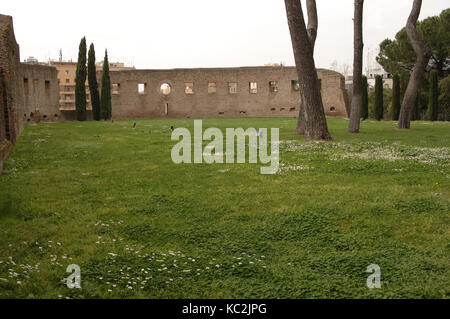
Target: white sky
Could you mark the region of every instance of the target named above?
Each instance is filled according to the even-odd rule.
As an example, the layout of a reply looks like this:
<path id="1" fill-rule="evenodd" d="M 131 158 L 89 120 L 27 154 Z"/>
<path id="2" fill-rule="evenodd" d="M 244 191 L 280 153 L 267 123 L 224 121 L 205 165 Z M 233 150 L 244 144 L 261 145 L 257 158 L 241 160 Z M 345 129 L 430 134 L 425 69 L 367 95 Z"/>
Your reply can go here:
<path id="1" fill-rule="evenodd" d="M 251 66 L 283 62 L 288 65 L 294 65 L 292 49 L 283 0 L 138 0 L 116 1 L 82 0 L 72 1 L 50 0 L 33 1 L 27 0 L 1 0 L 0 13 L 14 16 L 16 40 L 20 43 L 22 60 L 32 55 L 42 61 L 59 58 L 59 50 L 63 49 L 63 58 L 76 60 L 79 42 L 82 36 L 87 36 L 88 46 L 92 41 L 96 45 L 97 61 L 103 60 L 103 49 L 108 48 L 111 62 L 122 61 L 142 69 Z M 353 0 L 317 0 L 319 20 L 319 29 L 316 47 L 316 67 L 328 68 L 335 59 L 340 64 L 353 64 Z M 392 38 L 406 23 L 413 0 L 366 0 L 364 25 L 366 57 L 368 48 L 377 48 L 380 42 L 386 38 Z M 420 20 L 439 13 L 450 6 L 450 0 L 424 0 Z"/>

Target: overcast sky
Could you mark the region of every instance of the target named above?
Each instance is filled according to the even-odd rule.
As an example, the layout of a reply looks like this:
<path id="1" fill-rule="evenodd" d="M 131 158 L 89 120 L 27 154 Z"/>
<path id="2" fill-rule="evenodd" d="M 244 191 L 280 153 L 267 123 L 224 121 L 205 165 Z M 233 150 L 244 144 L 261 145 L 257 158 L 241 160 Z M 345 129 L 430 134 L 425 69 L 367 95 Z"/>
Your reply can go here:
<path id="1" fill-rule="evenodd" d="M 22 60 L 32 55 L 41 61 L 58 58 L 62 48 L 64 60 L 76 59 L 80 38 L 85 35 L 88 43 L 95 42 L 98 60 L 103 60 L 103 49 L 108 48 L 111 61 L 122 61 L 142 69 L 251 66 L 283 62 L 288 65 L 294 65 L 292 49 L 283 0 L 146 0 L 109 1 L 89 0 L 68 1 L 54 0 L 31 1 L 19 0 L 2 0 L 0 4 L 0 14 L 13 15 L 16 38 L 20 45 Z M 353 64 L 353 0 L 317 0 L 319 20 L 319 26 L 315 57 L 317 66 L 327 68 L 336 60 L 340 64 Z M 365 59 L 368 55 L 368 48 L 376 49 L 382 40 L 393 37 L 406 23 L 413 0 L 366 0 L 364 9 Z M 449 0 L 424 0 L 420 19 L 437 14 L 450 6 Z"/>

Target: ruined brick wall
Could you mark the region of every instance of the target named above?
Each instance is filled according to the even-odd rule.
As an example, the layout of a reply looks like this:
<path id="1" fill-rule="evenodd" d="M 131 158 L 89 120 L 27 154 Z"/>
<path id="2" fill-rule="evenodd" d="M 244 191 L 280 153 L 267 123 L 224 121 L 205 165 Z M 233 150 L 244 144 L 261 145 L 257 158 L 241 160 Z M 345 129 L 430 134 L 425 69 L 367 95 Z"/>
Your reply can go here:
<path id="1" fill-rule="evenodd" d="M 140 118 L 222 117 L 275 117 L 298 116 L 300 101 L 300 92 L 294 90 L 293 81 L 298 79 L 295 67 L 242 67 L 240 68 L 183 69 L 163 70 L 132 70 L 111 72 L 111 81 L 113 85 L 112 104 L 114 119 Z M 344 77 L 337 72 L 319 69 L 318 74 L 322 85 L 322 95 L 327 116 L 348 117 L 348 99 L 345 90 Z M 168 96 L 161 93 L 161 85 L 165 83 L 169 84 L 172 90 Z M 186 83 L 193 83 L 193 94 L 185 94 Z M 229 88 L 230 83 L 237 83 L 237 89 L 236 94 L 231 94 Z M 216 83 L 216 93 L 208 93 L 209 83 Z M 270 87 L 270 82 L 276 82 L 278 89 L 275 93 Z M 252 93 L 250 89 L 250 83 L 256 83 L 256 93 Z M 146 90 L 140 94 L 138 90 L 139 84 Z M 101 80 L 101 71 L 97 76 Z"/>
<path id="2" fill-rule="evenodd" d="M 0 174 L 3 166 L 3 162 L 7 157 L 11 151 L 12 147 L 23 130 L 25 122 L 54 121 L 60 119 L 59 104 L 59 86 L 57 78 L 57 72 L 55 67 L 20 63 L 20 50 L 15 38 L 13 26 L 13 20 L 11 16 L 0 15 L 0 128 Z"/>
<path id="3" fill-rule="evenodd" d="M 345 117 L 348 118 L 350 113 L 350 104 L 347 92 L 345 89 L 345 77 L 341 74 L 331 70 L 319 69 L 319 78 L 321 79 L 322 91 L 322 97 L 326 115 L 329 116 Z M 333 107 L 335 109 L 333 112 Z"/>
<path id="4" fill-rule="evenodd" d="M 24 103 L 24 113 L 21 115 L 26 123 L 59 121 L 62 118 L 59 110 L 59 87 L 56 68 L 51 66 L 21 63 L 22 84 L 24 93 L 23 99 Z"/>
<path id="5" fill-rule="evenodd" d="M 13 145 L 23 129 L 23 118 L 20 116 L 24 111 L 22 78 L 20 68 L 20 54 L 19 47 L 16 41 L 14 34 L 12 17 L 8 16 L 0 15 L 0 74 L 1 100 L 0 121 L 0 171 L 3 165 L 3 162 L 9 154 Z"/>

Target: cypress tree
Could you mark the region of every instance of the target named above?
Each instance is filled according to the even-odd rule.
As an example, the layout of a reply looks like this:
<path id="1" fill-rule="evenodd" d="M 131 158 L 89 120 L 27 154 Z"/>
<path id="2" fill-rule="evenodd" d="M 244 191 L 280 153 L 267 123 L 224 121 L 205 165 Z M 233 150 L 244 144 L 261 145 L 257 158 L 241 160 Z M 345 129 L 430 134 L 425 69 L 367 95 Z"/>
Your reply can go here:
<path id="1" fill-rule="evenodd" d="M 367 119 L 369 117 L 369 113 L 368 106 L 369 108 L 368 89 L 368 81 L 366 76 L 363 76 L 362 85 L 362 94 L 363 92 L 362 99 L 361 112 L 361 116 L 363 119 Z"/>
<path id="2" fill-rule="evenodd" d="M 106 49 L 105 56 L 103 66 L 102 82 L 101 95 L 101 118 L 105 120 L 111 119 L 112 115 L 111 91 L 111 85 L 110 80 L 109 67 L 108 54 Z"/>
<path id="3" fill-rule="evenodd" d="M 87 52 L 86 43 L 86 39 L 84 36 L 81 40 L 79 47 L 79 54 L 77 63 L 75 85 L 75 100 L 77 119 L 79 121 L 86 121 L 87 117 L 86 110 L 86 72 L 87 74 L 86 65 L 86 50 Z"/>
<path id="4" fill-rule="evenodd" d="M 430 74 L 430 86 L 429 90 L 428 111 L 428 119 L 431 121 L 436 121 L 438 116 L 438 101 L 439 97 L 438 76 L 438 71 L 436 70 L 432 70 Z"/>
<path id="5" fill-rule="evenodd" d="M 400 110 L 401 105 L 400 92 L 400 78 L 398 75 L 394 75 L 393 80 L 392 104 L 392 112 L 393 120 L 398 122 Z"/>
<path id="6" fill-rule="evenodd" d="M 89 50 L 88 57 L 88 80 L 91 99 L 92 110 L 93 112 L 93 117 L 95 121 L 100 121 L 100 99 L 96 74 L 95 57 L 95 51 L 94 44 L 92 43 Z"/>
<path id="7" fill-rule="evenodd" d="M 381 76 L 377 74 L 376 78 L 375 91 L 375 117 L 378 121 L 382 119 L 383 119 L 384 108 L 383 105 L 383 81 Z"/>

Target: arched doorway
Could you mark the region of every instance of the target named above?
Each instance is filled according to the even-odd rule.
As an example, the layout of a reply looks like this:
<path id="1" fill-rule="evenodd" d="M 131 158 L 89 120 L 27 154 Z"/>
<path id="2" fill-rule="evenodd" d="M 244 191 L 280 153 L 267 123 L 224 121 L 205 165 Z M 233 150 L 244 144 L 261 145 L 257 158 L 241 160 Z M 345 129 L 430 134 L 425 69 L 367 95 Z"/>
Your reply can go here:
<path id="1" fill-rule="evenodd" d="M 166 98 L 171 94 L 172 88 L 170 84 L 165 82 L 160 87 L 160 91 L 162 95 Z M 164 115 L 167 116 L 169 115 L 169 104 L 166 100 L 164 103 Z"/>

